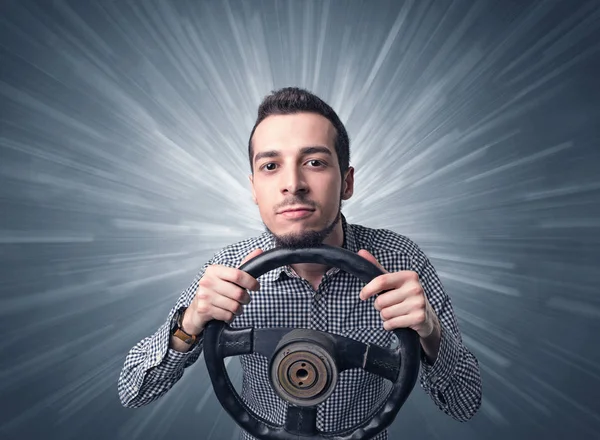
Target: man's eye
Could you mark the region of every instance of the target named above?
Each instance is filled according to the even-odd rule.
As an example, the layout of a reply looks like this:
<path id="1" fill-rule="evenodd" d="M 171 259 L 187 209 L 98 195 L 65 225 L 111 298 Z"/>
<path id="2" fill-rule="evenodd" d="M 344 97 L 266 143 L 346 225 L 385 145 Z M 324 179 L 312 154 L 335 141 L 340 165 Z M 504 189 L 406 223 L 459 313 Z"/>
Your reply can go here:
<path id="1" fill-rule="evenodd" d="M 325 164 L 319 160 L 311 160 L 307 162 L 310 164 L 314 167 L 322 166 Z"/>
<path id="2" fill-rule="evenodd" d="M 276 165 L 277 164 L 272 163 L 268 163 L 264 165 L 263 164 L 262 168 L 268 171 L 273 171 Z"/>

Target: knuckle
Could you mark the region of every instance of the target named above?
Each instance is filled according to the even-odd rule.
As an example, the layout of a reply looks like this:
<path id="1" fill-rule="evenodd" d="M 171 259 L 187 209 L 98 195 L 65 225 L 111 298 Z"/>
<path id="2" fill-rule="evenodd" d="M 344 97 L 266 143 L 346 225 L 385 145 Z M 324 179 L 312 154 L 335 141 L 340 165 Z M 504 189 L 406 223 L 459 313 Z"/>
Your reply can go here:
<path id="1" fill-rule="evenodd" d="M 241 288 L 238 289 L 237 288 L 233 296 L 236 301 L 238 301 L 238 302 L 243 300 L 245 296 L 245 290 Z"/>
<path id="2" fill-rule="evenodd" d="M 208 290 L 202 286 L 197 289 L 195 297 L 196 295 L 197 300 L 201 302 L 207 300 L 209 297 Z"/>
<path id="3" fill-rule="evenodd" d="M 425 297 L 424 296 L 419 294 L 419 295 L 416 296 L 415 303 L 416 307 L 420 310 L 424 310 L 426 305 Z"/>
<path id="4" fill-rule="evenodd" d="M 383 309 L 385 305 L 383 299 L 382 301 L 381 296 L 378 296 L 374 301 L 374 306 L 377 310 L 381 310 Z"/>
<path id="5" fill-rule="evenodd" d="M 422 289 L 419 283 L 415 283 L 411 285 L 411 293 L 416 296 L 421 296 Z"/>
<path id="6" fill-rule="evenodd" d="M 202 315 L 206 315 L 209 311 L 210 310 L 210 306 L 207 302 L 201 301 L 199 301 L 196 307 L 196 312 Z"/>
<path id="7" fill-rule="evenodd" d="M 236 270 L 234 277 L 233 276 L 234 282 L 235 284 L 242 285 L 244 281 L 245 274 L 246 273 L 240 270 Z"/>

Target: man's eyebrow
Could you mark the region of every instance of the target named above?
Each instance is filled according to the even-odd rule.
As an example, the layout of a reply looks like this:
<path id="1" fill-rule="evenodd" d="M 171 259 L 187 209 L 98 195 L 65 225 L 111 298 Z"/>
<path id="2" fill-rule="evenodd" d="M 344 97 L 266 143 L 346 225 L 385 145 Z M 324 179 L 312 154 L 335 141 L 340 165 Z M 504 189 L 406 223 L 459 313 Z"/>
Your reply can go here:
<path id="1" fill-rule="evenodd" d="M 327 147 L 321 146 L 309 146 L 301 148 L 300 153 L 303 156 L 320 153 L 325 154 L 332 156 L 331 151 Z M 264 158 L 272 158 L 280 156 L 280 152 L 276 150 L 271 150 L 269 151 L 265 151 L 257 153 L 254 158 L 254 163 Z"/>
<path id="2" fill-rule="evenodd" d="M 311 146 L 307 147 L 303 147 L 300 151 L 303 156 L 312 154 L 321 153 L 326 154 L 330 156 L 332 155 L 331 151 L 326 147 L 322 146 Z"/>
<path id="3" fill-rule="evenodd" d="M 279 151 L 273 150 L 269 151 L 266 151 L 257 153 L 254 157 L 254 162 L 256 162 L 264 158 L 272 158 L 277 157 L 280 155 Z"/>

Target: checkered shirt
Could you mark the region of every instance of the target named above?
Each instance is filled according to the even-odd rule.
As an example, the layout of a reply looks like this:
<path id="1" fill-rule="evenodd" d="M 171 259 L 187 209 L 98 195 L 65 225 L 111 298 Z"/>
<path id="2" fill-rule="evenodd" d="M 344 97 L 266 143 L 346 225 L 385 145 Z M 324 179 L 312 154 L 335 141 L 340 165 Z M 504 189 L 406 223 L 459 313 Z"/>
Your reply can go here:
<path id="1" fill-rule="evenodd" d="M 345 248 L 353 252 L 366 248 L 388 272 L 409 270 L 417 272 L 426 295 L 441 322 L 441 341 L 437 359 L 431 366 L 422 354 L 419 383 L 438 408 L 458 421 L 466 421 L 476 413 L 481 403 L 481 382 L 478 361 L 463 343 L 451 303 L 431 263 L 418 246 L 406 237 L 385 229 L 374 229 L 348 223 L 342 214 Z M 389 347 L 394 334 L 383 329 L 381 316 L 373 306 L 374 296 L 364 301 L 357 296 L 365 284 L 357 278 L 337 268 L 330 269 L 323 277 L 317 291 L 287 265 L 273 270 L 259 277 L 260 291 L 250 292 L 251 302 L 244 307 L 244 312 L 232 322 L 231 327 L 283 327 L 306 328 L 334 333 L 361 341 Z M 266 233 L 226 247 L 205 264 L 188 288 L 183 291 L 166 320 L 153 335 L 138 342 L 127 355 L 118 382 L 118 392 L 123 407 L 139 407 L 148 404 L 166 393 L 184 375 L 184 370 L 197 360 L 202 350 L 202 341 L 186 354 L 170 349 L 170 323 L 177 309 L 191 303 L 199 282 L 209 264 L 239 267 L 243 258 L 254 249 L 270 250 L 275 246 L 272 234 Z M 333 394 L 317 408 L 317 428 L 325 433 L 350 427 L 368 417 L 376 404 L 386 397 L 390 389 L 388 381 L 359 369 L 351 369 L 341 373 Z M 285 422 L 287 404 L 272 389 L 269 380 L 268 360 L 260 354 L 240 355 L 243 374 L 241 397 L 256 414 L 273 423 L 281 425 Z M 380 440 L 389 438 L 385 429 L 373 439 Z M 242 429 L 240 439 L 255 439 Z"/>

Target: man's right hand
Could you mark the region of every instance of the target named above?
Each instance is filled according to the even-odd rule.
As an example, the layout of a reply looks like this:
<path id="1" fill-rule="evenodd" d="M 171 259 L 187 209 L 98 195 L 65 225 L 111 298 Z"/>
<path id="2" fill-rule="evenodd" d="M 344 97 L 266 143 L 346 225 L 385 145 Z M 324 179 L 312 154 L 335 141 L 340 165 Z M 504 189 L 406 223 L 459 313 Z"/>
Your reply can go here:
<path id="1" fill-rule="evenodd" d="M 260 289 L 259 282 L 246 272 L 239 269 L 221 265 L 209 265 L 200 281 L 193 299 L 183 316 L 182 327 L 186 333 L 197 335 L 201 333 L 207 323 L 214 319 L 231 323 L 235 316 L 243 314 L 243 306 L 250 302 L 250 296 L 246 290 L 256 291 Z M 260 249 L 255 249 L 243 259 L 241 265 L 264 252 Z"/>

